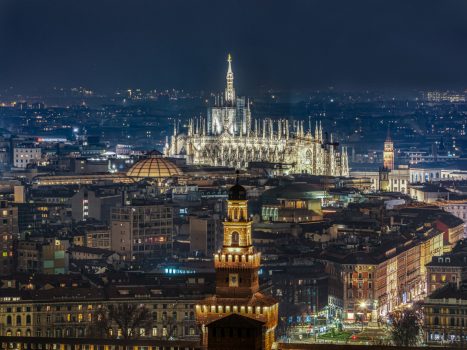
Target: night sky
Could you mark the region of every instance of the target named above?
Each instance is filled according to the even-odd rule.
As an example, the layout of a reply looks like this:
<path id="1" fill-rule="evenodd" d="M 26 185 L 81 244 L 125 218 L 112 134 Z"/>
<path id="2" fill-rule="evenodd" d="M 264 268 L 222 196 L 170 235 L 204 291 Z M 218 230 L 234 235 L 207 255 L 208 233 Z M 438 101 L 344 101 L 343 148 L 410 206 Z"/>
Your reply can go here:
<path id="1" fill-rule="evenodd" d="M 12 86 L 25 89 L 37 89 L 58 86 L 68 87 L 81 85 L 97 89 L 110 89 L 135 87 L 150 88 L 221 89 L 224 83 L 226 54 L 232 52 L 238 90 L 265 87 L 280 89 L 324 88 L 331 86 L 346 88 L 467 88 L 467 1 L 393 0 L 389 1 L 331 0 L 235 1 L 159 0 L 74 0 L 29 0 L 0 0 L 0 88 Z"/>

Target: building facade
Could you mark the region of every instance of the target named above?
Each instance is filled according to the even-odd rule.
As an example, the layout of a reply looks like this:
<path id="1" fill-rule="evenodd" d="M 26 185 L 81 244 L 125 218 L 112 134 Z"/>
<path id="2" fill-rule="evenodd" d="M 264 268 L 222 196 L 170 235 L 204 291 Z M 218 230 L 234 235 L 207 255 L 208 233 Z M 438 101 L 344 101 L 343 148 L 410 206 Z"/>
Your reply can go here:
<path id="1" fill-rule="evenodd" d="M 384 171 L 351 171 L 349 176 L 359 179 L 367 179 L 369 183 L 367 188 L 372 191 L 378 191 L 383 187 L 386 191 L 395 192 L 400 192 L 405 194 L 409 194 L 410 190 L 410 170 L 408 166 L 404 165 L 399 165 L 398 168 L 389 171 L 384 167 L 380 170 Z M 384 172 L 386 176 L 383 180 L 383 182 L 381 178 L 382 172 Z"/>
<path id="2" fill-rule="evenodd" d="M 434 292 L 436 290 L 441 288 L 447 284 L 451 283 L 458 285 L 462 280 L 465 275 L 467 260 L 465 256 L 457 256 L 453 254 L 446 254 L 442 256 L 434 257 L 430 263 L 426 265 L 427 273 L 427 289 L 428 293 Z"/>
<path id="3" fill-rule="evenodd" d="M 467 292 L 464 286 L 459 287 L 454 284 L 449 284 L 432 293 L 425 299 L 423 311 L 424 315 L 424 329 L 425 341 L 428 345 L 461 346 L 467 342 L 467 335 L 465 331 L 467 324 Z"/>
<path id="4" fill-rule="evenodd" d="M 10 293 L 2 292 L 0 299 L 0 336 L 11 336 L 61 338 L 82 338 L 89 337 L 90 328 L 98 310 L 103 307 L 107 308 L 112 305 L 137 303 L 145 305 L 151 312 L 151 323 L 149 328 L 136 329 L 137 339 L 199 339 L 199 332 L 196 325 L 194 308 L 199 299 L 196 293 L 185 292 L 183 296 L 167 295 L 165 291 L 147 288 L 119 287 L 105 291 L 100 288 L 85 288 L 78 286 L 66 286 L 47 290 L 28 290 L 14 291 Z M 121 337 L 121 330 L 117 324 L 112 324 L 106 337 L 113 338 Z M 144 293 L 140 293 L 142 289 L 146 289 Z"/>
<path id="5" fill-rule="evenodd" d="M 124 260 L 133 260 L 139 257 L 161 256 L 171 251 L 173 242 L 173 207 L 158 203 L 153 204 L 143 203 L 140 204 L 135 203 L 124 207 L 119 207 L 111 209 L 111 249 L 121 255 Z"/>
<path id="6" fill-rule="evenodd" d="M 337 300 L 336 305 L 341 305 L 343 318 L 349 321 L 355 321 L 359 318 L 365 320 L 369 320 L 370 314 L 374 312 L 382 316 L 386 316 L 400 305 L 409 304 L 422 299 L 427 295 L 426 287 L 427 271 L 425 265 L 431 261 L 434 256 L 442 255 L 445 248 L 442 232 L 430 228 L 421 238 L 392 244 L 387 244 L 385 249 L 378 248 L 371 251 L 361 251 L 345 253 L 325 252 L 319 258 L 325 265 L 326 272 L 329 274 L 330 296 Z"/>
<path id="7" fill-rule="evenodd" d="M 219 214 L 212 214 L 203 216 L 199 215 L 191 215 L 189 218 L 190 251 L 190 253 L 199 254 L 206 256 L 212 256 L 216 249 L 218 238 L 218 232 L 221 232 L 221 222 Z"/>
<path id="8" fill-rule="evenodd" d="M 18 229 L 18 208 L 12 206 L 5 200 L 0 200 L 0 236 L 1 240 L 0 245 L 1 249 L 0 262 L 0 275 L 7 275 L 13 273 L 14 263 L 14 243 L 17 238 L 19 232 Z"/>
<path id="9" fill-rule="evenodd" d="M 324 134 L 321 125 L 316 125 L 314 135 L 311 130 L 305 131 L 303 121 L 298 121 L 291 123 L 287 120 L 274 120 L 270 119 L 252 120 L 249 102 L 237 97 L 233 84 L 233 75 L 230 55 L 228 60 L 227 83 L 224 96 L 219 96 L 216 100 L 215 105 L 208 109 L 207 117 L 189 121 L 187 133 L 180 132 L 176 124 L 170 142 L 167 140 L 164 151 L 166 156 L 182 156 L 186 158 L 188 164 L 216 166 L 226 166 L 243 169 L 247 168 L 250 162 L 262 162 L 286 164 L 289 172 L 294 173 L 307 173 L 316 175 L 345 176 L 349 175 L 347 152 L 344 147 L 340 148 L 337 142 L 333 141 L 332 135 Z"/>
<path id="10" fill-rule="evenodd" d="M 17 145 L 13 150 L 13 166 L 16 168 L 23 168 L 23 169 L 27 168 L 29 164 L 36 164 L 41 158 L 41 148 L 34 145 Z"/>

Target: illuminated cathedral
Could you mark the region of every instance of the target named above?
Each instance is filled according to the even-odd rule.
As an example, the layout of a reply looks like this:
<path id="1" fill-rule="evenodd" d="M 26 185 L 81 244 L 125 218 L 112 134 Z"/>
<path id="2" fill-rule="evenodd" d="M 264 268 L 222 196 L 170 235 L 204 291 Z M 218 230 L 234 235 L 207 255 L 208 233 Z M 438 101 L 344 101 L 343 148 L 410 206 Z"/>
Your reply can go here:
<path id="1" fill-rule="evenodd" d="M 164 151 L 165 156 L 185 157 L 188 165 L 224 166 L 245 170 L 250 162 L 262 162 L 280 164 L 291 173 L 306 173 L 314 175 L 349 176 L 348 160 L 346 149 L 333 140 L 332 134 L 324 133 L 320 123 L 316 124 L 314 133 L 310 130 L 305 130 L 303 121 L 275 120 L 269 118 L 263 119 L 252 119 L 249 101 L 244 97 L 238 97 L 235 90 L 231 55 L 227 58 L 228 66 L 226 80 L 226 86 L 224 94 L 216 97 L 214 105 L 208 108 L 206 118 L 191 119 L 188 123 L 187 131 L 181 132 L 176 122 L 172 138 L 166 142 Z"/>

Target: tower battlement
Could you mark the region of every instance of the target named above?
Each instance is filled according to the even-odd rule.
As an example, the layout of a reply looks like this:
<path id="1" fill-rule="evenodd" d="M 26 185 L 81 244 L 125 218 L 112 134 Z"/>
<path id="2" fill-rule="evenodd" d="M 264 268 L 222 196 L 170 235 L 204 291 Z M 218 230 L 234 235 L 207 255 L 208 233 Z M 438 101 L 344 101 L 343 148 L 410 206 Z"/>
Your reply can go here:
<path id="1" fill-rule="evenodd" d="M 261 253 L 257 252 L 252 254 L 238 254 L 222 253 L 214 255 L 214 263 L 216 269 L 227 268 L 244 268 L 242 269 L 251 268 L 260 268 Z"/>

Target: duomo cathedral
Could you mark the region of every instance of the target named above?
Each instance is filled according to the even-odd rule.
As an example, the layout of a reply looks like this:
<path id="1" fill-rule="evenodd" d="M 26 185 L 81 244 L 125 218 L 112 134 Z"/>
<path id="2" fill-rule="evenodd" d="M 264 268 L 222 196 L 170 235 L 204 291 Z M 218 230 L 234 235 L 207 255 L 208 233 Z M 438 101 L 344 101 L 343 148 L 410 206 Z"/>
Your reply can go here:
<path id="1" fill-rule="evenodd" d="M 289 120 L 257 119 L 252 119 L 249 101 L 242 97 L 237 97 L 234 86 L 234 77 L 231 64 L 231 57 L 229 54 L 225 93 L 216 98 L 214 105 L 208 108 L 206 118 L 190 119 L 186 132 L 180 132 L 176 123 L 171 140 L 167 140 L 164 150 L 165 156 L 178 157 L 182 156 L 186 158 L 187 164 L 212 166 L 224 166 L 242 169 L 247 168 L 250 162 L 261 162 L 279 164 L 290 173 L 306 173 L 314 175 L 343 176 L 349 176 L 347 153 L 345 147 L 339 147 L 338 143 L 333 141 L 332 134 L 329 138 L 324 134 L 320 124 L 315 127 L 314 135 L 311 130 L 305 131 L 303 121 L 295 121 L 289 124 Z"/>

